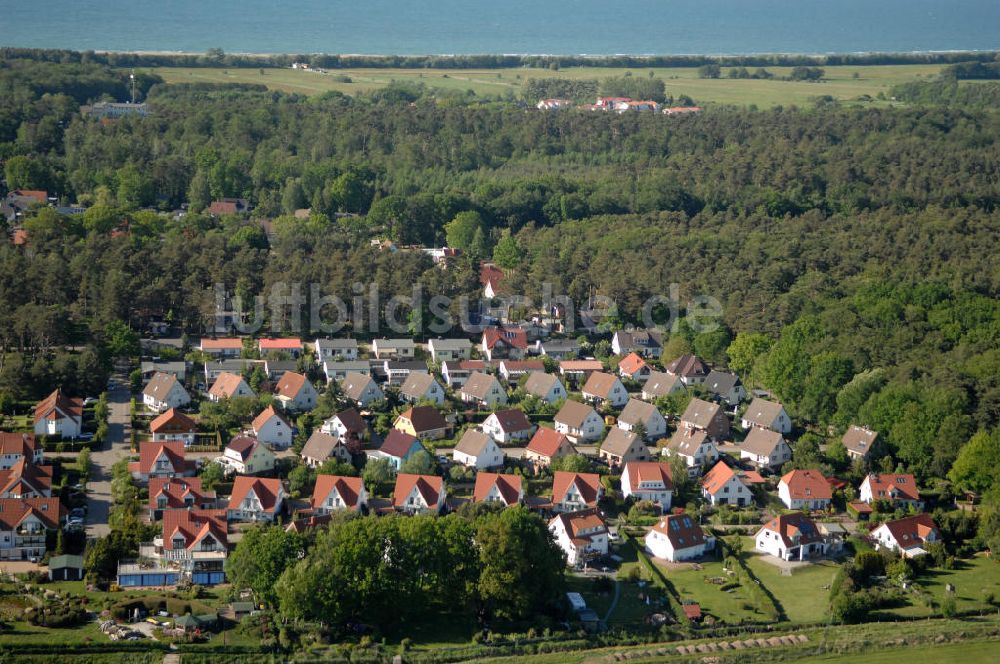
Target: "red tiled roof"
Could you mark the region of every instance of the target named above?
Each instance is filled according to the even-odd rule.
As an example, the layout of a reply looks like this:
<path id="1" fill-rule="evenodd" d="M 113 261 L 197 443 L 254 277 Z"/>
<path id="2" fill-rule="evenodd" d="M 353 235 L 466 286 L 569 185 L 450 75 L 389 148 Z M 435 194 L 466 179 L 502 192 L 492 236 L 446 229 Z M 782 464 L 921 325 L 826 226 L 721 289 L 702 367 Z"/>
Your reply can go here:
<path id="1" fill-rule="evenodd" d="M 297 372 L 286 371 L 282 376 L 277 385 L 275 393 L 279 396 L 283 396 L 289 399 L 293 399 L 298 395 L 305 385 L 307 380 L 305 376 Z"/>
<path id="2" fill-rule="evenodd" d="M 874 473 L 867 476 L 863 483 L 869 484 L 873 500 L 893 500 L 893 494 L 898 494 L 898 498 L 915 501 L 919 500 L 919 491 L 914 476 L 910 474 L 880 474 Z"/>
<path id="3" fill-rule="evenodd" d="M 39 497 L 35 498 L 12 499 L 6 498 L 0 500 L 0 529 L 12 531 L 25 520 L 28 516 L 33 515 L 48 529 L 55 529 L 59 527 L 62 518 L 67 511 L 58 497 Z"/>
<path id="4" fill-rule="evenodd" d="M 552 503 L 556 504 L 563 501 L 570 487 L 575 485 L 581 496 L 588 506 L 596 506 L 600 489 L 600 476 L 595 473 L 578 473 L 562 471 L 555 471 L 553 479 Z"/>
<path id="5" fill-rule="evenodd" d="M 277 497 L 281 490 L 281 480 L 239 475 L 235 479 L 228 508 L 232 510 L 240 509 L 240 504 L 252 490 L 259 500 L 265 512 L 274 512 L 277 502 Z"/>
<path id="6" fill-rule="evenodd" d="M 173 408 L 171 408 L 153 420 L 150 425 L 150 431 L 155 434 L 166 434 L 195 433 L 197 430 L 197 424 L 193 419 Z"/>
<path id="7" fill-rule="evenodd" d="M 232 397 L 236 392 L 243 379 L 239 374 L 228 372 L 223 372 L 218 375 L 216 380 L 210 389 L 209 394 L 220 398 L 227 397 Z"/>
<path id="8" fill-rule="evenodd" d="M 921 513 L 892 521 L 888 521 L 883 524 L 889 531 L 893 538 L 903 549 L 925 541 L 931 534 L 937 532 L 937 527 L 930 515 Z"/>
<path id="9" fill-rule="evenodd" d="M 503 328 L 489 327 L 483 330 L 483 341 L 487 349 L 493 349 L 500 340 L 509 346 L 523 350 L 527 350 L 527 336 L 524 330 L 512 328 Z"/>
<path id="10" fill-rule="evenodd" d="M 662 517 L 652 529 L 666 536 L 675 549 L 683 549 L 704 544 L 705 540 L 704 532 L 696 519 L 685 513 L 679 513 Z"/>
<path id="11" fill-rule="evenodd" d="M 170 461 L 175 473 L 183 473 L 194 468 L 196 462 L 185 460 L 184 441 L 163 441 L 159 442 L 142 442 L 139 447 L 140 457 L 137 468 L 141 474 L 148 475 L 153 469 L 156 459 L 165 453 Z"/>
<path id="12" fill-rule="evenodd" d="M 291 426 L 284 417 L 279 414 L 274 408 L 273 406 L 269 406 L 265 410 L 258 415 L 253 421 L 251 426 L 255 432 L 260 431 L 267 423 L 272 418 L 277 418 L 286 424 L 290 429 Z"/>
<path id="13" fill-rule="evenodd" d="M 562 445 L 569 442 L 565 435 L 550 428 L 540 426 L 536 431 L 526 447 L 526 450 L 542 456 L 551 458 L 555 456 Z"/>
<path id="14" fill-rule="evenodd" d="M 301 339 L 293 338 L 265 338 L 259 340 L 259 347 L 261 351 L 272 350 L 300 350 L 303 348 Z"/>
<path id="15" fill-rule="evenodd" d="M 189 495 L 193 498 L 194 506 L 198 507 L 207 500 L 214 500 L 216 496 L 215 492 L 202 491 L 201 478 L 196 477 L 188 478 L 151 478 L 149 484 L 149 496 L 148 503 L 149 509 L 159 509 L 157 502 L 158 497 L 162 494 L 167 497 L 167 509 L 182 509 L 186 507 L 184 499 Z"/>
<path id="16" fill-rule="evenodd" d="M 791 498 L 797 500 L 832 500 L 832 493 L 830 484 L 820 471 L 795 469 L 784 475 L 781 479 L 781 484 L 787 485 Z"/>
<path id="17" fill-rule="evenodd" d="M 635 352 L 631 352 L 623 358 L 618 365 L 619 370 L 631 376 L 634 375 L 644 367 L 648 366 L 644 359 Z"/>
<path id="18" fill-rule="evenodd" d="M 560 369 L 564 372 L 574 372 L 579 371 L 583 372 L 590 371 L 603 371 L 603 363 L 599 360 L 564 360 L 559 362 Z"/>
<path id="19" fill-rule="evenodd" d="M 43 204 L 47 203 L 48 198 L 47 191 L 41 190 L 35 190 L 18 189 L 10 193 L 16 196 L 30 198 L 32 198 Z"/>
<path id="20" fill-rule="evenodd" d="M 393 497 L 395 507 L 403 507 L 406 500 L 415 486 L 427 505 L 432 506 L 436 505 L 443 488 L 443 478 L 435 476 L 401 473 L 397 475 Z"/>
<path id="21" fill-rule="evenodd" d="M 68 397 L 59 389 L 57 389 L 35 406 L 34 415 L 34 422 L 36 423 L 43 419 L 54 421 L 70 417 L 78 420 L 82 419 L 83 405 L 82 399 Z"/>
<path id="22" fill-rule="evenodd" d="M 714 495 L 736 474 L 726 463 L 720 460 L 706 473 L 702 479 L 702 486 L 709 494 Z"/>
<path id="23" fill-rule="evenodd" d="M 477 474 L 473 497 L 474 502 L 483 502 L 491 491 L 494 485 L 498 491 L 506 504 L 511 505 L 518 502 L 522 489 L 522 479 L 519 475 L 481 472 Z"/>
<path id="24" fill-rule="evenodd" d="M 359 500 L 363 486 L 361 477 L 338 476 L 321 474 L 317 476 L 311 503 L 314 510 L 318 509 L 334 488 L 347 507 L 354 509 L 360 509 Z"/>
<path id="25" fill-rule="evenodd" d="M 175 535 L 180 533 L 184 539 L 184 548 L 189 549 L 193 547 L 203 539 L 207 534 L 212 534 L 223 546 L 228 544 L 226 515 L 224 510 L 169 510 L 164 512 L 162 525 L 163 545 L 165 550 L 173 550 L 173 540 Z"/>
<path id="26" fill-rule="evenodd" d="M 201 350 L 241 350 L 243 347 L 243 340 L 240 338 L 229 338 L 209 339 L 203 338 L 201 341 Z"/>
<path id="27" fill-rule="evenodd" d="M 43 496 L 51 492 L 53 466 L 36 466 L 29 457 L 22 456 L 8 470 L 0 470 L 0 496 L 29 495 Z"/>
<path id="28" fill-rule="evenodd" d="M 37 447 L 34 433 L 14 433 L 0 432 L 0 455 L 13 455 L 20 454 L 27 458 L 33 458 Z"/>
<path id="29" fill-rule="evenodd" d="M 800 512 L 793 512 L 777 516 L 766 523 L 763 528 L 779 535 L 786 547 L 818 541 L 822 538 L 814 522 Z M 798 537 L 797 543 L 792 539 L 797 535 Z"/>
<path id="30" fill-rule="evenodd" d="M 663 482 L 666 489 L 672 489 L 672 469 L 669 463 L 652 461 L 640 462 L 633 461 L 626 463 L 624 472 L 626 472 L 631 480 L 633 490 L 636 490 L 642 482 Z"/>

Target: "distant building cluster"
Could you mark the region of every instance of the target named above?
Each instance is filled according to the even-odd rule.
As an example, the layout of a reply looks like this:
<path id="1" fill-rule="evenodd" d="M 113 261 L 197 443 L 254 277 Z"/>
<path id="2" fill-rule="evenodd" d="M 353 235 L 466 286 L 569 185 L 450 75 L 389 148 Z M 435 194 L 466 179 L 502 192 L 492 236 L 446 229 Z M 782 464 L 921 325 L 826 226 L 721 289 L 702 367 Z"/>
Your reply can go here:
<path id="1" fill-rule="evenodd" d="M 631 111 L 661 112 L 666 115 L 672 115 L 695 114 L 701 112 L 702 108 L 693 106 L 687 107 L 664 107 L 657 102 L 649 100 L 636 100 L 626 97 L 598 97 L 594 104 L 578 105 L 571 100 L 553 98 L 540 100 L 535 106 L 540 110 L 559 110 L 576 108 L 582 110 L 624 113 Z"/>

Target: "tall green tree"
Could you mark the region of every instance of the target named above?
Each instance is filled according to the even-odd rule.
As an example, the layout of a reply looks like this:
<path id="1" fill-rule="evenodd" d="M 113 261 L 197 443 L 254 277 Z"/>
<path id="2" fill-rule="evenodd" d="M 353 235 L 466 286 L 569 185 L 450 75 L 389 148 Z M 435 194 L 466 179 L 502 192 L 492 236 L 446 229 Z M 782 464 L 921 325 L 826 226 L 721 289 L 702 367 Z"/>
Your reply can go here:
<path id="1" fill-rule="evenodd" d="M 286 568 L 294 564 L 303 552 L 304 543 L 300 535 L 276 525 L 254 526 L 245 531 L 242 538 L 225 562 L 226 577 L 234 587 L 251 589 L 256 603 L 275 607 L 277 600 L 275 585 Z"/>

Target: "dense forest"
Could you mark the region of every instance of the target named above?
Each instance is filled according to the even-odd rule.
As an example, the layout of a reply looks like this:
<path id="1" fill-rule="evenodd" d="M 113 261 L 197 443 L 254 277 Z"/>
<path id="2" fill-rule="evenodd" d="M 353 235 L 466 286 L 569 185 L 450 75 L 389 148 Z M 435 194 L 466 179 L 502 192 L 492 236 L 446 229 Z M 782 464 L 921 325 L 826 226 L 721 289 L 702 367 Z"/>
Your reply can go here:
<path id="1" fill-rule="evenodd" d="M 151 114 L 104 122 L 80 116 L 79 105 L 103 98 L 124 99 L 127 73 L 97 64 L 8 59 L 0 64 L 0 152 L 8 189 L 42 189 L 87 210 L 69 218 L 45 207 L 24 221 L 29 243 L 0 245 L 0 389 L 19 398 L 35 397 L 72 373 L 53 348 L 91 344 L 89 363 L 106 361 L 111 328 L 120 320 L 139 330 L 155 318 L 197 335 L 214 313 L 213 284 L 245 297 L 268 292 L 276 282 L 316 283 L 347 300 L 356 281 L 376 283 L 386 300 L 420 283 L 428 294 L 478 295 L 477 260 L 492 257 L 506 269 L 511 289 L 539 300 L 545 282 L 582 305 L 594 293 L 616 299 L 611 327 L 638 323 L 644 301 L 678 283 L 683 301 L 702 293 L 721 302 L 723 329 L 700 335 L 683 323 L 672 332 L 670 351 L 693 350 L 774 391 L 803 422 L 836 427 L 861 420 L 883 432 L 893 458 L 927 478 L 947 473 L 965 440 L 1000 421 L 1000 280 L 995 248 L 1000 244 L 1000 118 L 991 105 L 916 103 L 905 108 L 713 109 L 682 119 L 655 114 L 546 113 L 515 102 L 458 95 L 435 96 L 420 86 L 397 85 L 356 98 L 331 93 L 308 98 L 248 86 L 168 85 L 139 72 L 139 87 Z M 419 253 L 380 251 L 370 245 L 378 237 L 404 244 L 455 245 L 466 253 L 445 271 Z M 245 197 L 255 206 L 251 218 L 213 218 L 200 212 L 220 197 Z M 311 207 L 308 219 L 290 215 Z"/>

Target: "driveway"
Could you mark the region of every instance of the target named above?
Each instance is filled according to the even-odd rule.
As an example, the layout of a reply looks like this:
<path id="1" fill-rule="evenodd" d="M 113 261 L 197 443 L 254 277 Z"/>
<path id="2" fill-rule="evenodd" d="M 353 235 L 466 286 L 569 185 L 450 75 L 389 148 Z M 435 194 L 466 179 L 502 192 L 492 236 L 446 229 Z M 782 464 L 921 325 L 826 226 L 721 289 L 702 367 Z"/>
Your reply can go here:
<path id="1" fill-rule="evenodd" d="M 130 454 L 128 442 L 131 434 L 130 411 L 130 392 L 120 381 L 113 387 L 109 387 L 109 416 L 108 439 L 99 450 L 93 450 L 91 456 L 92 469 L 87 488 L 87 533 L 90 538 L 105 537 L 110 531 L 108 520 L 111 503 L 111 470 L 113 465 Z"/>

